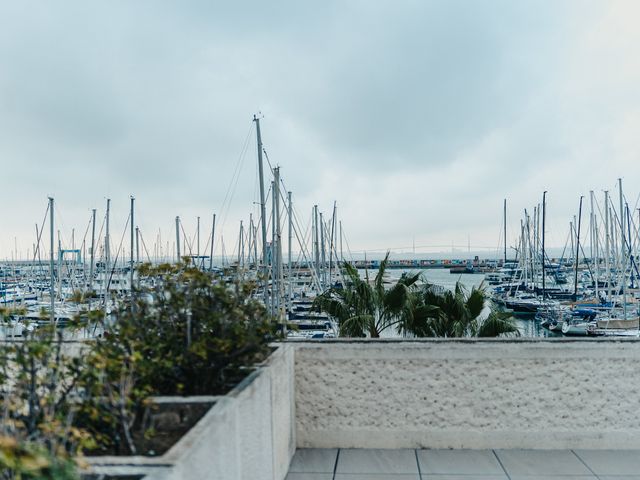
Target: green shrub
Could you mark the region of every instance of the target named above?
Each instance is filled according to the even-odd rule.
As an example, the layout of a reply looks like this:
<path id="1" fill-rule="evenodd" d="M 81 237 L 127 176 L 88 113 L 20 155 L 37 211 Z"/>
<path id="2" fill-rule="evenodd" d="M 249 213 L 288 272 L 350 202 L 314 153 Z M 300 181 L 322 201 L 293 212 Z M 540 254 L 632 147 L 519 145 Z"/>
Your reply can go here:
<path id="1" fill-rule="evenodd" d="M 137 291 L 133 302 L 119 312 L 116 321 L 95 344 L 85 361 L 91 368 L 87 369 L 82 379 L 85 392 L 78 424 L 89 430 L 98 443 L 119 453 L 137 453 L 133 432 L 139 422 L 150 395 L 215 395 L 227 392 L 250 371 L 252 366 L 264 360 L 270 352 L 269 344 L 274 338 L 274 325 L 270 320 L 263 305 L 251 297 L 254 285 L 247 283 L 227 283 L 215 275 L 182 265 L 163 265 L 156 267 L 145 265 L 138 270 L 146 287 Z"/>

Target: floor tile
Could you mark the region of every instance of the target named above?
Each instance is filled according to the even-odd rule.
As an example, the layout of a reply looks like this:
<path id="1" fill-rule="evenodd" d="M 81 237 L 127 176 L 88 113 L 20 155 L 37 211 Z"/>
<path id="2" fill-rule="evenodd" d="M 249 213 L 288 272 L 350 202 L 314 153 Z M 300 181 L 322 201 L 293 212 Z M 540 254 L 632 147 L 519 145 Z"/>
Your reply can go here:
<path id="1" fill-rule="evenodd" d="M 289 472 L 300 473 L 329 473 L 333 474 L 338 450 L 336 449 L 297 449 L 290 465 Z"/>
<path id="2" fill-rule="evenodd" d="M 512 480 L 597 480 L 598 476 L 592 475 L 511 475 L 510 478 Z"/>
<path id="3" fill-rule="evenodd" d="M 597 477 L 601 480 L 640 480 L 640 475 L 601 475 Z"/>
<path id="4" fill-rule="evenodd" d="M 599 478 L 594 475 L 510 475 L 511 480 L 596 480 Z"/>
<path id="5" fill-rule="evenodd" d="M 420 465 L 421 474 L 497 474 L 501 475 L 505 473 L 497 460 L 495 454 L 490 450 L 418 450 L 417 453 Z"/>
<path id="6" fill-rule="evenodd" d="M 507 473 L 512 478 L 518 475 L 591 475 L 593 474 L 570 450 L 496 450 L 496 453 Z"/>
<path id="7" fill-rule="evenodd" d="M 286 476 L 285 480 L 333 480 L 333 473 L 299 473 L 291 472 Z"/>
<path id="8" fill-rule="evenodd" d="M 417 474 L 418 470 L 415 452 L 413 449 L 398 449 L 394 450 L 376 449 L 341 449 L 339 456 L 336 473 L 381 474 Z"/>
<path id="9" fill-rule="evenodd" d="M 574 451 L 595 474 L 599 475 L 640 475 L 640 452 L 627 450 L 576 450 Z"/>
<path id="10" fill-rule="evenodd" d="M 384 474 L 366 473 L 361 474 L 336 474 L 335 480 L 420 480 L 418 473 L 412 474 Z M 470 478 L 465 480 L 471 480 Z"/>
<path id="11" fill-rule="evenodd" d="M 466 474 L 452 475 L 430 474 L 425 474 L 423 473 L 421 477 L 422 480 L 508 480 L 507 474 L 497 475 Z"/>

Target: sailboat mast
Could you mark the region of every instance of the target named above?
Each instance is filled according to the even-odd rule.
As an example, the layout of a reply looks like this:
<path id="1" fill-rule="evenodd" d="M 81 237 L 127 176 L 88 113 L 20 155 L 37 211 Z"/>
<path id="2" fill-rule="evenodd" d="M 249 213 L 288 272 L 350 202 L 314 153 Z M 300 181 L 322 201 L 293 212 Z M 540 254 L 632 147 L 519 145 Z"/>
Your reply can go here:
<path id="1" fill-rule="evenodd" d="M 618 180 L 620 209 L 619 213 L 620 221 L 621 246 L 620 251 L 621 271 L 622 277 L 623 303 L 623 318 L 627 320 L 627 308 L 626 293 L 627 289 L 626 270 L 626 250 L 624 245 L 625 243 L 625 222 L 624 205 L 622 185 L 622 181 L 620 177 Z"/>
<path id="2" fill-rule="evenodd" d="M 106 215 L 105 224 L 106 222 L 105 235 L 105 260 L 104 297 L 105 305 L 106 307 L 110 280 L 110 199 L 107 199 Z"/>
<path id="3" fill-rule="evenodd" d="M 314 204 L 313 217 L 313 223 L 314 221 L 313 229 L 313 236 L 314 258 L 316 275 L 320 280 L 320 262 L 319 243 L 318 210 L 318 206 Z"/>
<path id="4" fill-rule="evenodd" d="M 293 297 L 292 292 L 292 284 L 293 280 L 292 275 L 292 239 L 293 235 L 292 202 L 292 192 L 288 190 L 287 197 L 288 203 L 287 207 L 288 213 L 288 271 L 287 275 L 288 279 L 288 307 L 291 312 L 292 302 Z"/>
<path id="5" fill-rule="evenodd" d="M 542 216 L 542 230 L 541 234 L 542 274 L 542 280 L 543 300 L 546 296 L 546 264 L 545 239 L 546 217 L 546 197 L 547 191 L 543 191 Z"/>
<path id="6" fill-rule="evenodd" d="M 239 272 L 241 265 L 243 261 L 243 254 L 242 250 L 243 242 L 243 222 L 241 219 L 240 221 L 239 239 L 238 244 L 238 251 L 237 268 Z"/>
<path id="7" fill-rule="evenodd" d="M 335 222 L 336 218 L 337 210 L 336 202 L 334 200 L 334 204 L 332 216 L 330 237 L 329 246 L 329 285 L 332 285 L 333 256 L 333 252 L 335 245 L 334 246 L 335 226 Z"/>
<path id="8" fill-rule="evenodd" d="M 133 298 L 134 276 L 134 252 L 135 232 L 134 209 L 135 199 L 132 195 L 130 198 L 130 284 L 132 304 L 133 306 Z"/>
<path id="9" fill-rule="evenodd" d="M 214 245 L 215 231 L 216 215 L 215 213 L 213 214 L 212 225 L 211 241 L 210 254 L 209 269 L 212 270 L 213 268 Z"/>
<path id="10" fill-rule="evenodd" d="M 271 295 L 270 301 L 271 305 L 271 314 L 273 315 L 276 310 L 276 297 L 275 293 L 276 285 L 276 279 L 275 270 L 277 258 L 275 253 L 276 241 L 276 229 L 275 206 L 275 186 L 273 180 L 271 183 L 271 240 L 269 260 L 271 285 L 270 291 Z"/>
<path id="11" fill-rule="evenodd" d="M 504 237 L 504 261 L 503 265 L 507 263 L 507 199 L 504 199 L 503 210 L 503 215 Z"/>
<path id="12" fill-rule="evenodd" d="M 320 249 L 321 258 L 322 280 L 324 290 L 327 287 L 326 270 L 326 258 L 325 235 L 325 228 L 323 217 L 322 211 L 319 215 L 320 240 L 321 251 Z"/>
<path id="13" fill-rule="evenodd" d="M 274 208 L 273 217 L 275 224 L 275 239 L 274 243 L 276 248 L 275 253 L 275 268 L 273 277 L 277 280 L 277 288 L 275 292 L 276 296 L 276 312 L 279 318 L 283 319 L 281 316 L 281 303 L 283 278 L 281 229 L 280 214 L 280 168 L 276 167 L 274 170 Z"/>
<path id="14" fill-rule="evenodd" d="M 92 230 L 91 245 L 90 264 L 89 287 L 90 290 L 93 282 L 94 275 L 95 253 L 95 239 L 96 217 L 96 209 L 92 209 Z"/>
<path id="15" fill-rule="evenodd" d="M 580 196 L 579 209 L 577 224 L 576 243 L 575 265 L 574 286 L 574 291 L 573 300 L 575 301 L 577 300 L 578 278 L 578 272 L 579 252 L 580 244 L 581 222 L 581 217 L 583 200 L 584 196 Z"/>
<path id="16" fill-rule="evenodd" d="M 180 263 L 181 259 L 180 238 L 180 220 L 179 216 L 176 216 L 175 220 L 176 240 L 176 259 L 177 263 Z"/>
<path id="17" fill-rule="evenodd" d="M 599 293 L 599 265 L 598 242 L 598 233 L 596 216 L 594 208 L 594 191 L 590 191 L 590 199 L 591 221 L 591 261 L 594 266 L 595 276 L 594 283 L 596 300 L 600 298 Z"/>
<path id="18" fill-rule="evenodd" d="M 135 244 L 136 252 L 136 264 L 139 264 L 140 260 L 140 252 L 139 248 L 140 238 L 140 233 L 139 228 L 140 227 L 136 226 L 136 246 Z"/>
<path id="19" fill-rule="evenodd" d="M 50 239 L 50 311 L 51 309 L 50 317 L 51 323 L 54 324 L 55 320 L 55 291 L 54 268 L 54 199 L 51 197 L 49 197 L 49 205 Z"/>
<path id="20" fill-rule="evenodd" d="M 257 239 L 258 229 L 257 225 L 255 225 L 252 230 L 253 234 L 253 257 L 255 265 L 256 271 L 257 272 L 259 268 L 257 248 Z"/>
<path id="21" fill-rule="evenodd" d="M 611 284 L 610 261 L 611 257 L 610 246 L 609 207 L 609 198 L 608 191 L 604 191 L 605 197 L 605 273 L 607 285 L 607 301 L 610 301 L 611 297 Z"/>
<path id="22" fill-rule="evenodd" d="M 258 155 L 259 180 L 260 200 L 261 223 L 262 243 L 262 273 L 264 281 L 264 299 L 266 304 L 267 294 L 268 276 L 266 256 L 267 242 L 266 208 L 265 201 L 264 183 L 263 162 L 262 154 L 263 148 L 261 137 L 260 124 L 259 118 L 254 114 L 253 120 L 256 124 L 257 145 Z"/>

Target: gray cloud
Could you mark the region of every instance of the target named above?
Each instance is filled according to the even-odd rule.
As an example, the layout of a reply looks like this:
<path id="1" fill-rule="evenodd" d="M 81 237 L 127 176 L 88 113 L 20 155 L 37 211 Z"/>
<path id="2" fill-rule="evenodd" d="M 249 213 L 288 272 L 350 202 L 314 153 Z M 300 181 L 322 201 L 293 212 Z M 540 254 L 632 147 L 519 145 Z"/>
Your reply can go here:
<path id="1" fill-rule="evenodd" d="M 326 210 L 337 200 L 353 245 L 362 248 L 404 246 L 414 235 L 422 243 L 442 243 L 446 238 L 464 242 L 469 232 L 483 245 L 494 242 L 501 199 L 509 196 L 514 214 L 538 201 L 543 189 L 550 190 L 555 207 L 551 227 L 563 232 L 581 193 L 615 183 L 615 177 L 640 173 L 635 162 L 640 103 L 636 88 L 640 67 L 636 58 L 640 37 L 624 18 L 633 18 L 633 2 L 572 1 L 548 3 L 499 1 L 405 2 L 328 1 L 312 7 L 300 2 L 79 2 L 5 2 L 0 8 L 0 164 L 4 186 L 0 199 L 18 206 L 1 214 L 0 255 L 7 255 L 15 235 L 26 245 L 32 244 L 32 224 L 40 218 L 49 194 L 57 196 L 68 228 L 84 226 L 90 208 L 103 208 L 104 197 L 111 196 L 119 219 L 125 219 L 129 194 L 137 196 L 144 231 L 166 230 L 167 239 L 175 214 L 191 220 L 218 210 L 227 220 L 227 237 L 233 236 L 238 222 L 256 208 L 255 145 L 241 155 L 253 112 L 262 111 L 265 144 L 272 162 L 282 165 L 282 174 L 303 215 L 317 202 Z M 230 207 L 220 211 L 239 158 L 245 158 Z"/>

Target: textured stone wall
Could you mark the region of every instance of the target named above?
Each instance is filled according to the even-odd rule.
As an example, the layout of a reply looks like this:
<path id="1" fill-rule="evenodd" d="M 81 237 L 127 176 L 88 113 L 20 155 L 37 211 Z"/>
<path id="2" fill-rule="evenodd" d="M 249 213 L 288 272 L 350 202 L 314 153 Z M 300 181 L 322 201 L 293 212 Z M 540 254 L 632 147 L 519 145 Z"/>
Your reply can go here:
<path id="1" fill-rule="evenodd" d="M 295 391 L 297 438 L 298 447 L 391 448 L 640 448 L 640 342 L 636 341 L 492 341 L 349 342 L 311 342 L 295 344 Z"/>

